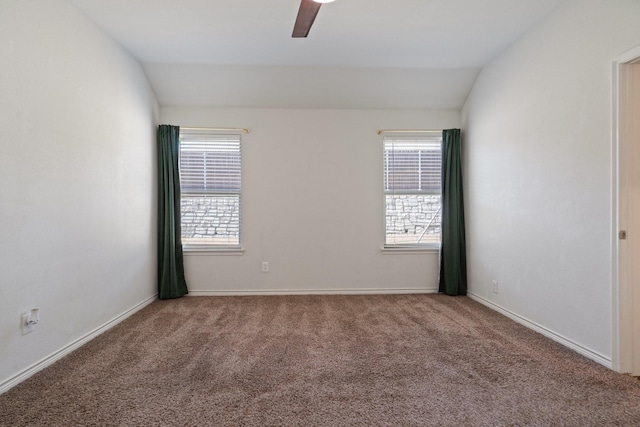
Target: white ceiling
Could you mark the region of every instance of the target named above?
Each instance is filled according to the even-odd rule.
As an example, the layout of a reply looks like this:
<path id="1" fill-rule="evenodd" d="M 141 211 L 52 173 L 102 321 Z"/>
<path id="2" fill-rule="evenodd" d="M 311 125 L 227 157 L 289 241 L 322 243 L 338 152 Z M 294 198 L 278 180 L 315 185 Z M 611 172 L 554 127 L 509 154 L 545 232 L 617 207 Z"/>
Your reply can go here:
<path id="1" fill-rule="evenodd" d="M 291 35 L 300 0 L 69 0 L 142 63 L 161 105 L 198 105 L 266 107 L 371 108 L 461 108 L 480 68 L 519 38 L 564 0 L 339 0 L 322 6 L 307 39 L 293 39 Z"/>

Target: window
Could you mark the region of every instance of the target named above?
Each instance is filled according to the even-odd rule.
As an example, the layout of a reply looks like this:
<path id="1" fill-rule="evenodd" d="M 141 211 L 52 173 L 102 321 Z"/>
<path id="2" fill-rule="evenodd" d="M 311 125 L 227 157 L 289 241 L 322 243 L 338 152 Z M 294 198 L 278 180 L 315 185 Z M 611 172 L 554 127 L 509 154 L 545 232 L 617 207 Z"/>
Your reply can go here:
<path id="1" fill-rule="evenodd" d="M 185 249 L 206 248 L 240 247 L 241 224 L 241 135 L 227 135 L 209 133 L 202 131 L 180 131 L 181 221 L 182 241 Z"/>
<path id="2" fill-rule="evenodd" d="M 385 237 L 385 247 L 439 247 L 440 239 L 441 207 L 441 156 L 442 136 L 403 137 L 384 137 L 384 181 L 386 226 Z"/>

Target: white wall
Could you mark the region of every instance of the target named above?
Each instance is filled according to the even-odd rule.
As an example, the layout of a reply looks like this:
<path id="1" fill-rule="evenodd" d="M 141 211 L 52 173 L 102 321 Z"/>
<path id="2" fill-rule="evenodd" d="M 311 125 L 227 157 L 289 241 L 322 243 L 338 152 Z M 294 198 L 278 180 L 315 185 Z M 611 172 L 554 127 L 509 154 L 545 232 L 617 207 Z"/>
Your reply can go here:
<path id="1" fill-rule="evenodd" d="M 65 347 L 155 294 L 155 119 L 157 104 L 139 64 L 98 30 L 92 23 L 64 0 L 2 0 L 0 6 L 0 292 L 0 391 L 30 366 Z M 20 330 L 20 314 L 34 307 L 39 307 L 41 320 L 35 332 L 22 336 Z"/>
<path id="2" fill-rule="evenodd" d="M 483 69 L 463 109 L 465 157 L 469 287 L 471 293 L 543 328 L 558 338 L 564 338 L 601 363 L 609 364 L 612 355 L 611 246 L 612 151 L 611 62 L 618 55 L 640 44 L 640 2 L 633 0 L 573 0 L 564 4 L 531 32 Z M 491 280 L 499 280 L 499 293 L 492 294 Z"/>
<path id="3" fill-rule="evenodd" d="M 382 188 L 382 139 L 376 132 L 381 128 L 438 129 L 459 126 L 459 112 L 423 110 L 219 109 L 207 108 L 161 107 L 161 122 L 188 127 L 249 127 L 252 133 L 243 136 L 243 177 L 242 222 L 244 255 L 240 256 L 200 255 L 186 254 L 185 265 L 188 285 L 192 294 L 284 292 L 421 292 L 437 290 L 438 253 L 402 254 L 381 254 L 384 232 L 384 204 Z M 261 261 L 270 262 L 270 273 L 260 273 Z"/>
<path id="4" fill-rule="evenodd" d="M 316 66 L 225 65 L 215 64 L 166 64 L 144 63 L 143 67 L 162 105 L 211 106 L 253 108 L 281 108 L 285 109 L 308 108 L 365 109 L 458 109 L 464 102 L 479 72 L 477 68 L 447 69 L 430 69 L 390 67 L 382 68 L 355 68 Z"/>

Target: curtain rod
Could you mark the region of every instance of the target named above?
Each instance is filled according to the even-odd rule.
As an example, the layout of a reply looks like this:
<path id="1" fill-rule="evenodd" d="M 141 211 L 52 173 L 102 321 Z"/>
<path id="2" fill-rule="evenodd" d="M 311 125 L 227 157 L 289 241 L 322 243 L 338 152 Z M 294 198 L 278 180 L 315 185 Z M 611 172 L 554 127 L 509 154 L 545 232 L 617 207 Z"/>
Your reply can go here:
<path id="1" fill-rule="evenodd" d="M 247 128 L 228 128 L 206 127 L 180 127 L 180 129 L 188 130 L 192 130 L 215 131 L 241 131 L 247 134 L 251 131 Z"/>
<path id="2" fill-rule="evenodd" d="M 382 129 L 377 131 L 377 135 L 381 135 L 384 133 L 442 133 L 442 130 L 404 130 L 386 129 Z"/>

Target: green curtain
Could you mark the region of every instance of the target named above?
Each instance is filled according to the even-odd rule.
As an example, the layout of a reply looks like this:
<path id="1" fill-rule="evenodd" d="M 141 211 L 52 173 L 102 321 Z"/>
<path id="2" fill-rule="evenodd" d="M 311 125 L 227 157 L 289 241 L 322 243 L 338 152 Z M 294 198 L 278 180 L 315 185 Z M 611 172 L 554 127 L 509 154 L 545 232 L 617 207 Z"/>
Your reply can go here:
<path id="1" fill-rule="evenodd" d="M 178 298 L 188 293 L 184 272 L 180 218 L 180 184 L 178 164 L 179 152 L 179 126 L 160 125 L 158 129 L 158 293 L 160 299 Z"/>
<path id="2" fill-rule="evenodd" d="M 439 291 L 451 295 L 466 295 L 467 289 L 467 278 L 465 232 L 465 226 L 463 196 L 463 183 L 461 161 L 461 144 L 460 129 L 443 130 L 442 169 L 442 207 L 440 269 Z"/>

